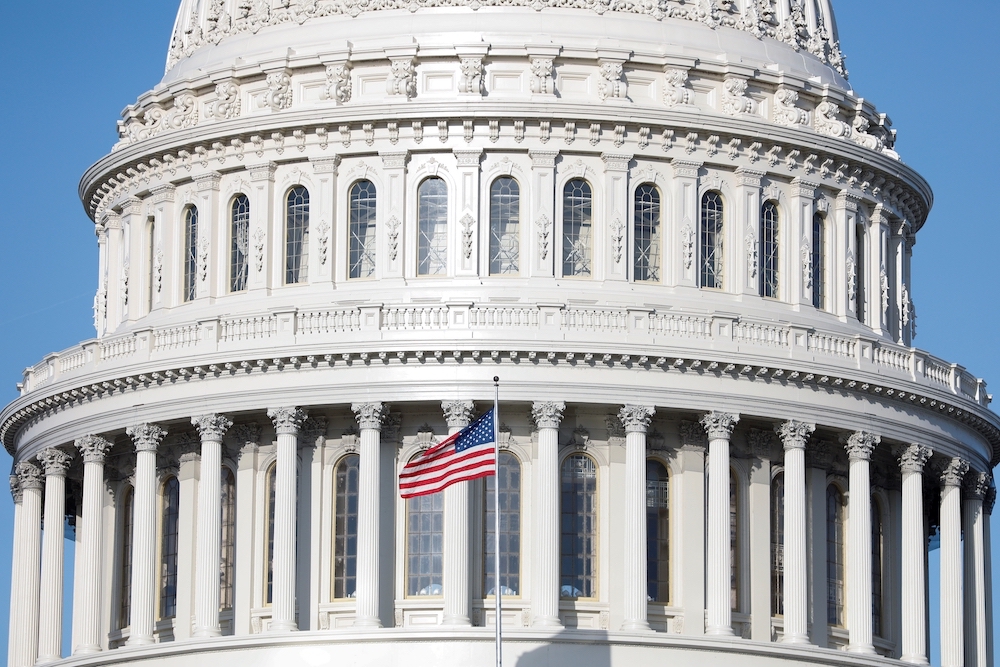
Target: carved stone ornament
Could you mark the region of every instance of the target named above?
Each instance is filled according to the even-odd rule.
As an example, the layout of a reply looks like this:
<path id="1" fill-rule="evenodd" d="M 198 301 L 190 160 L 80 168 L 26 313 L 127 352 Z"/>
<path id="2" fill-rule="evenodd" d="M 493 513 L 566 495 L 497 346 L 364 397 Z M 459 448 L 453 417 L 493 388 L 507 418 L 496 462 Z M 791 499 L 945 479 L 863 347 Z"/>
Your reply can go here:
<path id="1" fill-rule="evenodd" d="M 870 461 L 872 455 L 876 447 L 881 441 L 881 437 L 873 433 L 865 431 L 858 431 L 851 434 L 846 438 L 845 447 L 850 462 L 861 461 Z"/>
<path id="2" fill-rule="evenodd" d="M 740 418 L 739 414 L 735 413 L 728 413 L 713 411 L 703 416 L 700 422 L 704 428 L 710 441 L 720 439 L 728 440 Z"/>
<path id="3" fill-rule="evenodd" d="M 922 473 L 925 465 L 933 453 L 933 450 L 929 447 L 917 444 L 912 444 L 903 449 L 899 456 L 899 464 L 902 472 Z"/>
<path id="4" fill-rule="evenodd" d="M 197 429 L 202 440 L 207 441 L 221 442 L 222 438 L 232 425 L 232 421 L 224 416 L 217 414 L 210 414 L 191 418 L 191 422 Z"/>
<path id="5" fill-rule="evenodd" d="M 543 261 L 547 259 L 550 244 L 549 241 L 552 224 L 550 219 L 546 214 L 542 214 L 535 222 L 537 230 L 539 246 L 539 252 L 540 256 Z"/>
<path id="6" fill-rule="evenodd" d="M 13 501 L 16 504 L 21 502 L 23 498 L 23 490 L 21 487 L 19 477 L 15 474 L 11 474 L 9 477 L 9 481 L 10 489 Z"/>
<path id="7" fill-rule="evenodd" d="M 991 477 L 989 473 L 975 471 L 971 471 L 965 476 L 963 490 L 963 494 L 966 499 L 983 501 L 990 487 Z"/>
<path id="8" fill-rule="evenodd" d="M 340 104 L 344 104 L 350 101 L 352 94 L 352 87 L 351 72 L 352 66 L 350 62 L 347 61 L 333 64 L 326 66 L 326 82 L 325 87 L 321 95 L 321 99 L 328 100 L 335 100 Z"/>
<path id="9" fill-rule="evenodd" d="M 207 117 L 219 120 L 225 120 L 239 117 L 241 113 L 241 104 L 240 89 L 238 84 L 235 80 L 231 79 L 217 83 L 215 91 L 217 100 L 209 104 L 206 113 Z"/>
<path id="10" fill-rule="evenodd" d="M 325 443 L 325 439 L 328 428 L 328 421 L 326 417 L 322 416 L 308 416 L 303 422 L 300 430 L 301 436 L 299 444 L 305 446 L 321 446 Z"/>
<path id="11" fill-rule="evenodd" d="M 825 99 L 816 107 L 814 122 L 813 126 L 816 132 L 826 135 L 841 138 L 849 138 L 851 133 L 851 128 L 847 123 L 837 119 L 840 109 L 836 102 Z"/>
<path id="12" fill-rule="evenodd" d="M 970 467 L 968 462 L 956 457 L 946 463 L 941 472 L 941 482 L 944 487 L 958 487 L 962 485 L 964 478 L 968 472 Z"/>
<path id="13" fill-rule="evenodd" d="M 685 270 L 690 270 L 692 266 L 693 262 L 695 246 L 695 234 L 694 230 L 690 224 L 685 224 L 681 230 L 681 243 L 682 257 Z"/>
<path id="14" fill-rule="evenodd" d="M 74 442 L 74 446 L 81 452 L 84 463 L 96 463 L 103 464 L 108 451 L 112 448 L 112 443 L 106 439 L 102 437 L 94 435 L 88 435 L 78 439 Z"/>
<path id="15" fill-rule="evenodd" d="M 625 433 L 646 433 L 648 429 L 652 417 L 655 413 L 655 408 L 651 406 L 633 405 L 626 405 L 619 410 L 618 417 L 625 429 Z"/>
<path id="16" fill-rule="evenodd" d="M 773 120 L 777 125 L 789 126 L 804 125 L 808 123 L 808 114 L 805 110 L 797 108 L 796 104 L 798 100 L 798 92 L 789 88 L 779 87 L 775 93 L 774 98 L 774 107 Z"/>
<path id="17" fill-rule="evenodd" d="M 747 96 L 748 83 L 745 79 L 731 76 L 724 79 L 723 86 L 722 104 L 721 109 L 723 113 L 733 116 L 753 113 L 755 105 L 754 101 Z"/>
<path id="18" fill-rule="evenodd" d="M 751 280 L 755 280 L 757 276 L 759 254 L 758 245 L 758 241 L 756 237 L 753 233 L 748 233 L 745 238 L 746 254 L 748 275 Z"/>
<path id="19" fill-rule="evenodd" d="M 463 254 L 465 259 L 470 259 L 473 249 L 473 240 L 476 222 L 475 218 L 467 212 L 459 221 L 462 226 L 463 248 Z"/>
<path id="20" fill-rule="evenodd" d="M 71 454 L 57 448 L 49 448 L 42 451 L 36 456 L 44 471 L 46 476 L 51 475 L 65 476 L 68 469 L 73 458 Z"/>
<path id="21" fill-rule="evenodd" d="M 613 258 L 615 264 L 621 263 L 624 249 L 625 229 L 625 225 L 619 217 L 615 216 L 610 225 L 612 246 Z"/>
<path id="22" fill-rule="evenodd" d="M 264 106 L 268 107 L 273 111 L 279 111 L 290 108 L 292 105 L 293 97 L 291 83 L 291 73 L 287 70 L 276 72 L 267 75 L 266 80 L 268 88 L 264 100 Z"/>
<path id="23" fill-rule="evenodd" d="M 14 469 L 19 481 L 20 488 L 22 492 L 29 489 L 42 489 L 44 485 L 44 476 L 42 468 L 34 463 L 27 461 L 20 461 L 15 465 Z"/>
<path id="24" fill-rule="evenodd" d="M 361 429 L 368 429 L 381 430 L 383 425 L 383 421 L 388 413 L 388 406 L 380 402 L 369 402 L 365 403 L 356 403 L 352 404 L 352 410 L 356 417 L 358 424 Z"/>
<path id="25" fill-rule="evenodd" d="M 126 429 L 126 434 L 133 442 L 136 452 L 143 451 L 156 451 L 162 441 L 168 432 L 161 427 L 155 424 L 144 423 Z"/>
<path id="26" fill-rule="evenodd" d="M 803 288 L 807 294 L 813 289 L 813 259 L 812 252 L 806 240 L 803 238 L 803 243 L 800 247 L 800 255 L 802 266 L 802 274 Z"/>
<path id="27" fill-rule="evenodd" d="M 539 429 L 544 428 L 557 429 L 563 417 L 563 413 L 566 407 L 564 402 L 560 401 L 544 401 L 533 403 L 531 410 L 531 415 L 535 423 Z"/>
<path id="28" fill-rule="evenodd" d="M 857 306 L 857 272 L 855 260 L 853 255 L 849 255 L 846 262 L 847 274 L 847 286 L 850 308 L 851 310 L 855 310 Z"/>
<path id="29" fill-rule="evenodd" d="M 890 287 L 886 269 L 883 264 L 880 268 L 880 272 L 879 276 L 881 297 L 881 310 L 883 314 L 883 318 L 887 318 L 888 311 L 890 300 Z"/>
<path id="30" fill-rule="evenodd" d="M 747 432 L 747 441 L 750 449 L 750 453 L 757 459 L 768 460 L 772 458 L 773 445 L 776 439 L 774 433 L 769 431 L 758 429 L 749 429 Z"/>
<path id="31" fill-rule="evenodd" d="M 532 58 L 530 67 L 531 71 L 530 89 L 532 93 L 549 95 L 554 94 L 553 63 L 553 58 L 537 57 Z"/>
<path id="32" fill-rule="evenodd" d="M 482 86 L 483 62 L 481 57 L 462 57 L 460 61 L 460 67 L 462 74 L 459 81 L 459 92 L 467 94 L 482 94 Z"/>
<path id="33" fill-rule="evenodd" d="M 413 98 L 416 94 L 416 89 L 415 62 L 412 57 L 408 56 L 403 58 L 395 58 L 391 59 L 391 69 L 386 81 L 387 94 L 395 96 L 403 96 L 407 99 Z"/>
<path id="34" fill-rule="evenodd" d="M 686 85 L 688 78 L 688 74 L 687 70 L 667 66 L 664 70 L 665 83 L 663 97 L 663 101 L 666 107 L 671 108 L 682 105 L 691 105 L 693 102 L 693 91 L 689 89 Z"/>
<path id="35" fill-rule="evenodd" d="M 852 132 L 851 137 L 855 143 L 875 151 L 881 152 L 884 147 L 883 140 L 878 136 L 869 133 L 870 121 L 859 112 L 855 117 L 852 124 Z"/>
<path id="36" fill-rule="evenodd" d="M 443 401 L 441 405 L 445 418 L 449 428 L 463 428 L 469 425 L 474 415 L 475 410 L 475 406 L 474 402 L 470 400 L 464 401 Z"/>
<path id="37" fill-rule="evenodd" d="M 601 79 L 598 84 L 598 96 L 602 101 L 611 98 L 621 99 L 626 97 L 626 83 L 622 80 L 623 74 L 623 64 L 619 62 L 609 61 L 604 61 L 600 63 Z"/>
<path id="38" fill-rule="evenodd" d="M 232 428 L 231 433 L 238 447 L 243 448 L 248 445 L 258 446 L 262 430 L 259 424 L 253 422 L 234 425 Z"/>
<path id="39" fill-rule="evenodd" d="M 707 438 L 704 427 L 699 422 L 684 421 L 679 422 L 679 431 L 680 441 L 682 449 L 687 449 L 704 450 L 707 446 Z"/>
<path id="40" fill-rule="evenodd" d="M 780 437 L 785 449 L 804 448 L 810 436 L 815 430 L 815 424 L 790 420 L 774 426 L 775 433 Z"/>
<path id="41" fill-rule="evenodd" d="M 304 422 L 308 415 L 305 411 L 295 407 L 268 408 L 267 415 L 272 421 L 277 434 L 298 434 Z"/>
<path id="42" fill-rule="evenodd" d="M 582 426 L 577 426 L 573 431 L 571 435 L 571 439 L 568 445 L 579 449 L 585 449 L 591 443 L 591 438 L 589 430 Z M 605 422 L 609 430 L 609 436 L 612 438 L 620 438 L 624 437 L 624 430 L 621 424 L 615 415 L 607 415 Z"/>
<path id="43" fill-rule="evenodd" d="M 386 222 L 389 243 L 388 252 L 390 261 L 395 261 L 398 255 L 399 239 L 399 233 L 401 224 L 398 218 L 393 214 Z"/>

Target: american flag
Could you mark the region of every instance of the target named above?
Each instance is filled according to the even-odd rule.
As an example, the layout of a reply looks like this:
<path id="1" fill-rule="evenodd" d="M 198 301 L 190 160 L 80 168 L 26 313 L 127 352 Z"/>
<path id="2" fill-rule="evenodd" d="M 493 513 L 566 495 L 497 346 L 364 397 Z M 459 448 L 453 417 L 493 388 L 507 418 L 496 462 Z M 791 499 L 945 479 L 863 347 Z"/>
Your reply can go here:
<path id="1" fill-rule="evenodd" d="M 495 416 L 492 408 L 459 432 L 427 450 L 404 466 L 399 482 L 401 498 L 406 498 L 434 494 L 457 482 L 494 475 L 496 462 L 495 449 Z"/>

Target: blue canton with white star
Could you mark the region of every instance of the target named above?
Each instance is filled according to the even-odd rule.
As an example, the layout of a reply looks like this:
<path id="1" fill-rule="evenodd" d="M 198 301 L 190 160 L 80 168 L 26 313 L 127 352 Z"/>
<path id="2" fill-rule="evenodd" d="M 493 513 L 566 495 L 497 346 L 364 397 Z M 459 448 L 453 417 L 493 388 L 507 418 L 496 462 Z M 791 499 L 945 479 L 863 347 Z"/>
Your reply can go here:
<path id="1" fill-rule="evenodd" d="M 473 447 L 494 443 L 494 410 L 492 409 L 482 415 L 461 431 L 458 436 L 455 443 L 455 452 L 462 452 Z"/>

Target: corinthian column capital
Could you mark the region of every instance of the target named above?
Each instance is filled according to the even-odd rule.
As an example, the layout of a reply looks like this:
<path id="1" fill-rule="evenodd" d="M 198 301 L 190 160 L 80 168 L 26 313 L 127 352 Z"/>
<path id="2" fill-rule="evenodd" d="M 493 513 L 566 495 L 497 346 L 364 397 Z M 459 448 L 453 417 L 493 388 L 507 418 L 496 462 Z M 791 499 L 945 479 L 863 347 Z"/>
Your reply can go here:
<path id="1" fill-rule="evenodd" d="M 729 413 L 713 411 L 703 416 L 700 421 L 708 436 L 709 440 L 724 439 L 728 440 L 740 419 L 740 415 L 736 413 Z"/>
<path id="2" fill-rule="evenodd" d="M 652 417 L 655 413 L 655 408 L 651 406 L 633 405 L 626 405 L 619 410 L 618 416 L 620 420 L 625 428 L 626 433 L 646 433 Z"/>
<path id="3" fill-rule="evenodd" d="M 37 459 L 44 469 L 46 476 L 50 475 L 65 476 L 66 473 L 72 460 L 72 456 L 68 453 L 56 448 L 49 448 L 41 452 L 37 455 Z"/>
<path id="4" fill-rule="evenodd" d="M 870 432 L 864 431 L 858 431 L 849 435 L 844 445 L 850 461 L 869 461 L 874 451 L 875 447 L 879 444 L 881 440 L 880 436 Z"/>
<path id="5" fill-rule="evenodd" d="M 987 491 L 984 498 L 984 508 L 988 515 L 992 515 L 997 495 L 995 486 L 991 486 Z"/>
<path id="6" fill-rule="evenodd" d="M 209 441 L 220 442 L 225 434 L 233 424 L 231 420 L 222 415 L 216 414 L 209 414 L 191 418 L 191 422 L 197 429 L 202 440 Z"/>
<path id="7" fill-rule="evenodd" d="M 565 402 L 559 401 L 542 401 L 533 403 L 531 411 L 532 417 L 539 428 L 558 428 L 562 420 L 565 407 Z"/>
<path id="8" fill-rule="evenodd" d="M 306 412 L 296 407 L 284 407 L 280 408 L 272 408 L 267 411 L 267 416 L 272 420 L 277 434 L 295 434 L 297 435 L 303 423 L 308 416 Z"/>
<path id="9" fill-rule="evenodd" d="M 959 458 L 955 457 L 945 464 L 941 472 L 941 482 L 944 487 L 960 487 L 966 474 L 969 470 L 969 463 Z"/>
<path id="10" fill-rule="evenodd" d="M 966 475 L 964 481 L 964 498 L 972 500 L 983 500 L 990 487 L 991 476 L 987 473 L 972 470 Z"/>
<path id="11" fill-rule="evenodd" d="M 785 449 L 804 449 L 809 436 L 815 431 L 815 424 L 789 420 L 775 426 L 775 433 L 780 437 Z"/>
<path id="12" fill-rule="evenodd" d="M 133 442 L 136 452 L 145 451 L 156 451 L 160 443 L 167 434 L 166 430 L 155 424 L 144 423 L 133 427 L 126 428 L 126 433 Z"/>
<path id="13" fill-rule="evenodd" d="M 381 430 L 384 420 L 388 413 L 388 406 L 380 402 L 368 402 L 366 403 L 356 403 L 352 404 L 352 410 L 355 414 L 360 429 L 368 429 Z"/>
<path id="14" fill-rule="evenodd" d="M 37 465 L 28 461 L 21 461 L 16 464 L 15 469 L 15 473 L 19 480 L 19 485 L 22 492 L 28 489 L 42 489 L 44 485 L 43 470 Z"/>
<path id="15" fill-rule="evenodd" d="M 466 401 L 443 401 L 441 405 L 447 424 L 449 428 L 464 428 L 470 424 L 475 409 L 474 402 L 470 400 Z"/>
<path id="16" fill-rule="evenodd" d="M 23 491 L 20 484 L 20 479 L 16 473 L 9 476 L 9 481 L 12 498 L 15 504 L 20 503 L 23 497 Z"/>
<path id="17" fill-rule="evenodd" d="M 933 453 L 933 450 L 929 447 L 918 444 L 911 444 L 901 451 L 899 458 L 899 465 L 902 472 L 922 473 L 925 465 Z"/>
<path id="18" fill-rule="evenodd" d="M 74 446 L 79 450 L 85 463 L 98 463 L 103 464 L 108 451 L 112 448 L 112 443 L 103 437 L 94 435 L 89 435 L 78 439 L 74 442 Z"/>

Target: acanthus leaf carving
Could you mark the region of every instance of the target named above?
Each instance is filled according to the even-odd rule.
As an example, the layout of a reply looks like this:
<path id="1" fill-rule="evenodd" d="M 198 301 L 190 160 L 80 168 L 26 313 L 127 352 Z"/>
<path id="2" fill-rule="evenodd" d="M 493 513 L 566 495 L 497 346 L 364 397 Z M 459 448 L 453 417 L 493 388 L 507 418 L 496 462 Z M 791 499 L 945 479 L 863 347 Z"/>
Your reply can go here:
<path id="1" fill-rule="evenodd" d="M 693 102 L 693 91 L 687 87 L 688 74 L 687 70 L 669 66 L 664 68 L 665 84 L 663 96 L 663 103 L 669 108 L 684 105 L 691 105 Z"/>
<path id="2" fill-rule="evenodd" d="M 483 62 L 481 57 L 462 57 L 460 63 L 461 75 L 458 88 L 460 93 L 469 94 L 482 94 L 482 84 Z"/>
<path id="3" fill-rule="evenodd" d="M 217 100 L 209 104 L 206 110 L 206 116 L 218 120 L 225 120 L 239 117 L 241 113 L 241 104 L 240 89 L 236 80 L 231 79 L 217 83 L 215 91 Z"/>
<path id="4" fill-rule="evenodd" d="M 747 96 L 748 82 L 744 79 L 733 76 L 726 77 L 723 83 L 722 112 L 728 115 L 734 116 L 742 114 L 749 114 L 754 112 L 755 105 L 754 101 Z"/>
<path id="5" fill-rule="evenodd" d="M 773 119 L 776 124 L 786 126 L 806 125 L 808 122 L 808 112 L 795 106 L 798 99 L 798 93 L 794 90 L 784 87 L 779 87 L 774 94 L 774 100 L 775 104 L 774 109 Z"/>
<path id="6" fill-rule="evenodd" d="M 553 58 L 537 57 L 532 57 L 530 67 L 532 75 L 530 83 L 530 89 L 532 93 L 549 95 L 554 94 L 553 62 Z"/>
<path id="7" fill-rule="evenodd" d="M 473 249 L 473 240 L 476 222 L 475 218 L 469 213 L 465 213 L 459 222 L 462 226 L 463 252 L 465 259 L 470 259 Z"/>
<path id="8" fill-rule="evenodd" d="M 321 95 L 321 99 L 328 100 L 335 100 L 340 104 L 344 104 L 350 101 L 352 94 L 352 85 L 351 72 L 352 66 L 349 61 L 345 61 L 331 64 L 326 67 L 326 82 L 325 87 Z"/>
<path id="9" fill-rule="evenodd" d="M 840 111 L 839 105 L 835 102 L 828 99 L 825 99 L 816 106 L 814 123 L 813 127 L 818 133 L 830 136 L 842 138 L 849 138 L 851 134 L 851 127 L 845 122 L 838 119 L 838 115 Z"/>
<path id="10" fill-rule="evenodd" d="M 548 254 L 550 242 L 549 242 L 552 225 L 551 221 L 546 214 L 542 214 L 536 221 L 535 225 L 537 229 L 540 256 L 542 260 L 546 260 Z"/>
<path id="11" fill-rule="evenodd" d="M 394 58 L 390 59 L 391 67 L 387 80 L 387 94 L 395 96 L 402 96 L 409 100 L 416 96 L 416 80 L 415 61 L 413 57 L 408 56 L 401 58 Z"/>
<path id="12" fill-rule="evenodd" d="M 620 99 L 626 97 L 626 83 L 622 80 L 623 72 L 623 65 L 621 62 L 609 61 L 602 61 L 600 64 L 601 79 L 598 84 L 598 96 L 603 101 L 609 99 Z"/>
<path id="13" fill-rule="evenodd" d="M 267 75 L 266 82 L 268 88 L 263 101 L 263 106 L 270 108 L 273 111 L 280 111 L 292 107 L 293 97 L 291 82 L 291 73 L 287 70 L 277 71 Z"/>

